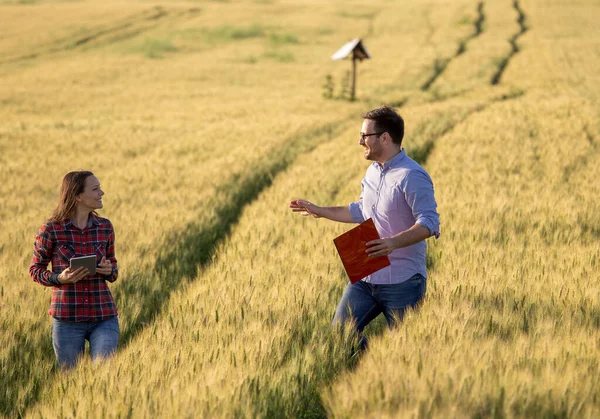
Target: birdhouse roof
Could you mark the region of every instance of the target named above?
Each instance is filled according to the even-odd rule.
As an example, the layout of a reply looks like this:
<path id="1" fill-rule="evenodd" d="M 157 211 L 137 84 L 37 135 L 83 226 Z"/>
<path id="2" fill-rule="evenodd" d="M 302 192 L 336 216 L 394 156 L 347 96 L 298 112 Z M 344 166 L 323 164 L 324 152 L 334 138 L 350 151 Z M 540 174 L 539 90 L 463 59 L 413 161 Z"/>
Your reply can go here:
<path id="1" fill-rule="evenodd" d="M 336 52 L 331 56 L 331 60 L 339 60 L 344 59 L 353 53 L 355 57 L 361 60 L 371 58 L 371 56 L 363 44 L 360 38 L 357 38 L 350 41 L 345 44 Z"/>

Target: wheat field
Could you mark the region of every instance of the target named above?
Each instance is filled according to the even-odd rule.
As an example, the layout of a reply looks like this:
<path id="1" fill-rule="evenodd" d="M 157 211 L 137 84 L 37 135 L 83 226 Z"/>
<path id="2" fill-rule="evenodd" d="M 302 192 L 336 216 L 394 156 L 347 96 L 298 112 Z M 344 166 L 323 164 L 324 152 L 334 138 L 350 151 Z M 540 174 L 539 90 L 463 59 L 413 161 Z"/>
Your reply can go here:
<path id="1" fill-rule="evenodd" d="M 470 417 L 599 417 L 600 413 L 600 203 L 600 4 L 592 0 L 331 0 L 64 1 L 54 0 L 0 0 L 0 414 L 6 417 Z M 367 165 L 358 142 L 362 113 L 383 104 L 395 105 L 406 121 L 405 148 L 432 176 L 441 219 L 442 238 L 428 241 L 428 295 L 419 310 L 408 313 L 400 327 L 389 332 L 380 318 L 367 328 L 372 345 L 358 361 L 347 359 L 355 337 L 329 325 L 347 278 L 331 240 L 351 226 L 293 216 L 287 202 L 304 197 L 322 205 L 343 205 L 357 199 Z M 60 181 L 66 172 L 79 169 L 93 170 L 106 193 L 101 213 L 115 224 L 120 277 L 111 287 L 118 307 L 121 335 L 117 355 L 95 366 L 87 358 L 69 372 L 57 370 L 51 341 L 50 290 L 33 283 L 28 273 L 34 235 L 56 205 Z M 358 64 L 357 100 L 346 100 L 349 64 L 328 59 L 346 41 L 361 36 L 373 58 Z"/>

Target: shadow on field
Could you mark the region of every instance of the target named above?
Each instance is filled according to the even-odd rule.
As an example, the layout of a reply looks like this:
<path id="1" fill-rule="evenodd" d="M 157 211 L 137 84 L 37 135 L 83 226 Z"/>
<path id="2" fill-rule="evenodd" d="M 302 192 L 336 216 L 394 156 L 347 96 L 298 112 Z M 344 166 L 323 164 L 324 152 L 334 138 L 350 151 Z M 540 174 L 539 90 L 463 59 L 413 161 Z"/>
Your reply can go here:
<path id="1" fill-rule="evenodd" d="M 245 178 L 237 178 L 217 190 L 217 199 L 221 204 L 211 205 L 207 203 L 206 210 L 213 210 L 213 215 L 209 220 L 201 224 L 192 222 L 181 232 L 174 232 L 162 248 L 166 249 L 159 257 L 154 267 L 155 279 L 151 281 L 143 278 L 135 281 L 125 281 L 115 294 L 116 301 L 143 301 L 141 309 L 132 322 L 121 334 L 121 345 L 126 345 L 163 310 L 163 306 L 173 292 L 183 284 L 194 279 L 199 269 L 209 264 L 214 256 L 216 248 L 228 237 L 233 227 L 238 221 L 245 207 L 256 199 L 262 191 L 270 186 L 277 175 L 283 171 L 300 155 L 311 151 L 318 146 L 332 139 L 349 118 L 345 118 L 335 122 L 323 125 L 306 133 L 296 135 L 285 141 L 283 148 L 274 151 L 247 171 L 252 174 Z"/>
<path id="2" fill-rule="evenodd" d="M 347 330 L 344 334 L 341 329 L 332 328 L 329 322 L 332 301 L 317 309 L 317 314 L 304 310 L 291 325 L 287 325 L 288 336 L 266 356 L 256 376 L 248 378 L 241 392 L 252 400 L 252 417 L 296 417 L 327 418 L 328 412 L 322 394 L 342 373 L 354 370 L 360 361 L 361 356 L 350 356 L 358 343 L 358 338 Z M 388 330 L 384 315 L 379 315 L 365 330 L 365 335 L 370 338 L 380 336 Z M 247 412 L 240 412 L 238 416 L 244 416 Z"/>
<path id="3" fill-rule="evenodd" d="M 271 185 L 274 176 L 279 172 L 287 167 L 287 163 L 282 162 L 270 167 L 271 171 L 265 170 L 237 183 L 230 184 L 225 188 L 231 188 L 230 197 L 225 205 L 215 210 L 215 214 L 208 223 L 201 225 L 194 223 L 188 224 L 183 233 L 172 234 L 167 246 L 168 250 L 160 255 L 153 270 L 160 276 L 155 281 L 161 281 L 158 285 L 152 281 L 148 282 L 136 282 L 120 288 L 118 298 L 126 300 L 143 301 L 143 305 L 141 310 L 128 328 L 121 334 L 121 344 L 127 344 L 148 323 L 152 322 L 157 315 L 161 312 L 164 304 L 173 292 L 185 282 L 191 281 L 196 275 L 198 269 L 210 263 L 218 245 L 228 237 L 233 227 L 237 222 L 245 206 L 249 204 L 257 198 L 261 191 Z"/>
<path id="4" fill-rule="evenodd" d="M 20 333 L 16 333 L 7 357 L 0 360 L 0 390 L 0 416 L 13 417 L 22 417 L 25 408 L 38 399 L 41 389 L 51 380 L 55 367 L 55 358 L 52 348 L 50 330 L 46 330 L 45 325 L 38 325 Z M 31 335 L 40 335 L 41 339 L 31 339 Z M 35 330 L 43 327 L 45 330 Z"/>
<path id="5" fill-rule="evenodd" d="M 327 417 L 327 411 L 322 398 L 322 391 L 342 372 L 352 367 L 356 360 L 348 360 L 348 350 L 356 344 L 357 338 L 330 327 L 330 302 L 317 309 L 317 314 L 308 309 L 303 310 L 293 322 L 287 326 L 288 336 L 264 358 L 260 371 L 256 376 L 248 378 L 243 388 L 242 392 L 252 400 L 252 417 L 302 417 L 323 418 Z M 238 412 L 243 416 L 249 412 Z M 271 380 L 267 377 L 277 377 Z"/>

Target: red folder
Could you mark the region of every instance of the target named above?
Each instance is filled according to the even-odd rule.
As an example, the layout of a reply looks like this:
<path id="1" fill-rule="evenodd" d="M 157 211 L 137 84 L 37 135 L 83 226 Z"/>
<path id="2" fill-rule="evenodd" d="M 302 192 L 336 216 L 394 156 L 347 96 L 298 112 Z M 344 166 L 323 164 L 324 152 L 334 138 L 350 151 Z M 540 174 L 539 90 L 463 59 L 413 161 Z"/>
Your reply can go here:
<path id="1" fill-rule="evenodd" d="M 374 257 L 376 258 L 369 257 L 365 251 L 367 248 L 366 243 L 380 238 L 375 226 L 373 220 L 370 218 L 359 225 L 334 239 L 334 243 L 336 247 L 346 271 L 350 279 L 351 283 L 357 282 L 363 278 L 391 264 L 388 256 Z"/>

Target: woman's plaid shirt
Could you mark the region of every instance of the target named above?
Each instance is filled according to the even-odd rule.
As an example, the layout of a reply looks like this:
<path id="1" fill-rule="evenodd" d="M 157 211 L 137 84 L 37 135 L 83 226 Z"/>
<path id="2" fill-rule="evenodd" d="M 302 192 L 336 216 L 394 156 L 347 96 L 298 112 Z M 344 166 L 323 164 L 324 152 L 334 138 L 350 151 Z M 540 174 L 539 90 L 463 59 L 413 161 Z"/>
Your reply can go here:
<path id="1" fill-rule="evenodd" d="M 42 225 L 35 239 L 33 256 L 29 271 L 34 281 L 42 285 L 52 287 L 52 300 L 49 311 L 50 315 L 58 320 L 74 322 L 93 321 L 101 321 L 117 316 L 117 309 L 106 281 L 113 282 L 118 278 L 117 261 L 115 257 L 114 244 L 115 237 L 112 223 L 107 219 L 101 218 L 92 213 L 89 217 L 87 226 L 82 230 L 76 227 L 71 221 L 61 222 L 49 221 Z M 70 284 L 62 284 L 58 283 L 58 275 L 70 266 L 70 258 L 96 254 L 99 264 L 103 256 L 112 263 L 113 270 L 111 275 L 96 274 L 88 276 L 76 283 Z M 48 263 L 52 263 L 52 271 L 48 270 Z"/>

